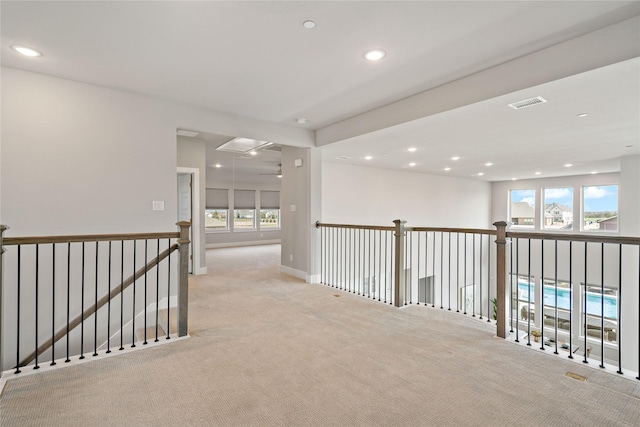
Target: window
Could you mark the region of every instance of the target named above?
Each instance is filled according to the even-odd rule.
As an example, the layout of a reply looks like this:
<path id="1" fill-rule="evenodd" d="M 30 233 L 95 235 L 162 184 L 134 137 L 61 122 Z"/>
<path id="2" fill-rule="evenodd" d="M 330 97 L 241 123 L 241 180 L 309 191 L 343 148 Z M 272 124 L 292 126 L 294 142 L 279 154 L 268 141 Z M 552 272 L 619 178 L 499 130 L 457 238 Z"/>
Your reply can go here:
<path id="1" fill-rule="evenodd" d="M 260 229 L 280 229 L 280 191 L 260 191 Z"/>
<path id="2" fill-rule="evenodd" d="M 273 229 L 280 228 L 280 209 L 260 209 L 260 229 L 268 229 L 272 228 Z"/>
<path id="3" fill-rule="evenodd" d="M 598 230 L 603 231 L 618 231 L 618 185 L 609 185 L 607 186 L 587 186 L 583 187 L 583 230 L 588 231 Z"/>
<path id="4" fill-rule="evenodd" d="M 228 230 L 228 209 L 205 209 L 205 226 L 206 230 Z"/>
<path id="5" fill-rule="evenodd" d="M 234 229 L 255 229 L 255 222 L 254 217 L 255 209 L 234 209 Z"/>
<path id="6" fill-rule="evenodd" d="M 515 228 L 534 228 L 535 210 L 535 190 L 511 190 L 510 199 L 510 220 Z"/>
<path id="7" fill-rule="evenodd" d="M 587 285 L 585 294 L 585 289 L 583 284 L 581 293 L 582 307 L 586 307 L 586 328 L 584 322 L 585 318 L 584 313 L 581 313 L 581 335 L 584 336 L 585 330 L 588 338 L 592 338 L 600 340 L 603 336 L 605 342 L 613 343 L 617 343 L 617 315 L 618 311 L 617 304 L 618 290 L 613 288 L 603 288 L 597 285 Z"/>
<path id="8" fill-rule="evenodd" d="M 511 274 L 511 279 L 512 293 L 513 291 L 512 299 L 515 300 L 514 309 L 516 312 L 512 315 L 524 322 L 531 320 L 532 325 L 535 319 L 535 282 L 532 276 L 530 282 L 528 276 Z"/>
<path id="9" fill-rule="evenodd" d="M 229 230 L 228 213 L 228 209 L 229 205 L 228 201 L 229 193 L 229 189 L 206 188 L 205 231 Z"/>
<path id="10" fill-rule="evenodd" d="M 255 190 L 234 190 L 234 230 L 256 230 L 255 213 Z"/>
<path id="11" fill-rule="evenodd" d="M 573 188 L 565 187 L 560 188 L 548 188 L 543 190 L 544 202 L 543 228 L 554 230 L 572 230 L 573 226 Z"/>
<path id="12" fill-rule="evenodd" d="M 543 284 L 543 301 L 544 305 L 543 316 L 543 322 L 545 327 L 555 328 L 557 318 L 557 326 L 559 330 L 570 331 L 572 303 L 571 287 L 570 282 L 558 280 L 557 285 L 557 300 L 556 297 L 556 283 L 554 279 L 544 279 Z M 557 311 L 556 309 L 557 302 Z"/>

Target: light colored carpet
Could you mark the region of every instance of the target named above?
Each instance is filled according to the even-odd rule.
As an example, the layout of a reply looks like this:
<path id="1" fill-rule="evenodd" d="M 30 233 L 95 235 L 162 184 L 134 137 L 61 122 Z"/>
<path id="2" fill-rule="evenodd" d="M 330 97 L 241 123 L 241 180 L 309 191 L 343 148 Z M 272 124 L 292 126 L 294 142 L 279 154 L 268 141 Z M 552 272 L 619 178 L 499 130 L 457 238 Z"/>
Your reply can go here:
<path id="1" fill-rule="evenodd" d="M 466 316 L 424 306 L 398 309 L 320 285 L 311 285 L 279 272 L 279 246 L 211 250 L 207 252 L 209 275 L 190 278 L 190 339 L 107 359 L 9 380 L 0 400 L 0 426 L 434 426 L 493 426 L 510 425 L 587 426 L 640 425 L 640 383 L 527 349 L 494 337 L 494 327 Z M 584 383 L 565 376 L 568 371 L 588 377 Z"/>

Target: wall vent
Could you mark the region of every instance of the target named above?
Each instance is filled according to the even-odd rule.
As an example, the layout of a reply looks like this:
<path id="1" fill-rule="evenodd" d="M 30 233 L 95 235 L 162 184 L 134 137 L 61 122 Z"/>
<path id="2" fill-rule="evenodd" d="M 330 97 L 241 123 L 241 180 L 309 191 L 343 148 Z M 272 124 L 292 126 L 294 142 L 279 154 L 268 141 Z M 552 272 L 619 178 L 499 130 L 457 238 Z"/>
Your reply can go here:
<path id="1" fill-rule="evenodd" d="M 508 104 L 508 106 L 514 109 L 520 109 L 539 104 L 547 102 L 544 98 L 543 98 L 539 96 L 537 97 L 536 97 Z"/>

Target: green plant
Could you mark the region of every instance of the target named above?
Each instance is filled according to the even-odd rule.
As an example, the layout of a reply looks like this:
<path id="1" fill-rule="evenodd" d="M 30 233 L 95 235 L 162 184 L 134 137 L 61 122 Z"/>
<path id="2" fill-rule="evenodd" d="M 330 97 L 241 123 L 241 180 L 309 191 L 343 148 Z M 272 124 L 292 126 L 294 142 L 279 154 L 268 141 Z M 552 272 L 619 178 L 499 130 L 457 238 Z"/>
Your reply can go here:
<path id="1" fill-rule="evenodd" d="M 497 320 L 497 298 L 494 298 L 491 300 L 493 304 L 493 319 L 496 320 Z"/>

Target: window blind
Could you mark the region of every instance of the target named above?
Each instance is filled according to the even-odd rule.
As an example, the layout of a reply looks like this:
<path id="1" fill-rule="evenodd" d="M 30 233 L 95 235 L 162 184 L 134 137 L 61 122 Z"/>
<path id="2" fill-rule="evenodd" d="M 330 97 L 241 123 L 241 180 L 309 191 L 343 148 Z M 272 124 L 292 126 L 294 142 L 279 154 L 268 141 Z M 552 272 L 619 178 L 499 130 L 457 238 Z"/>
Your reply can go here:
<path id="1" fill-rule="evenodd" d="M 234 209 L 255 209 L 255 190 L 234 190 Z"/>
<path id="2" fill-rule="evenodd" d="M 261 209 L 280 209 L 280 191 L 260 191 L 260 203 Z"/>
<path id="3" fill-rule="evenodd" d="M 229 209 L 228 194 L 228 189 L 206 188 L 206 209 Z"/>

